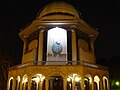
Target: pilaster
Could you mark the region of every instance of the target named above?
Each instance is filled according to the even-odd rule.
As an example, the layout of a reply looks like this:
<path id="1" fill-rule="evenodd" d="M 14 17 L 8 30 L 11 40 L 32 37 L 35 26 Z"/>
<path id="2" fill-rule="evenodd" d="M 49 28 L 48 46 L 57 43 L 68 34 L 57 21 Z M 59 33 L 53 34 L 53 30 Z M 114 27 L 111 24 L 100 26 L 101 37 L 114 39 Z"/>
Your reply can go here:
<path id="1" fill-rule="evenodd" d="M 95 59 L 94 46 L 94 35 L 91 35 L 89 36 L 90 40 L 90 45 L 91 51 L 93 55 L 94 58 L 93 63 L 96 63 Z"/>
<path id="2" fill-rule="evenodd" d="M 76 42 L 76 33 L 73 29 L 72 31 L 72 56 L 73 66 L 75 64 L 76 66 L 77 56 L 77 52 L 76 49 L 77 51 Z"/>
<path id="3" fill-rule="evenodd" d="M 94 77 L 92 77 L 92 83 L 91 81 L 92 86 L 92 90 L 94 90 Z"/>
<path id="4" fill-rule="evenodd" d="M 38 62 L 39 60 L 41 65 L 42 64 L 43 58 L 43 37 L 44 33 L 42 29 L 40 32 L 39 30 L 39 39 L 38 52 Z"/>
<path id="5" fill-rule="evenodd" d="M 49 88 L 49 79 L 47 77 L 46 79 L 45 85 L 46 89 L 44 90 L 48 90 Z"/>
<path id="6" fill-rule="evenodd" d="M 31 90 L 31 78 L 28 78 L 28 90 Z"/>
<path id="7" fill-rule="evenodd" d="M 81 77 L 81 90 L 85 90 L 84 85 L 84 77 Z"/>
<path id="8" fill-rule="evenodd" d="M 67 90 L 67 81 L 64 77 L 63 82 L 63 90 Z"/>

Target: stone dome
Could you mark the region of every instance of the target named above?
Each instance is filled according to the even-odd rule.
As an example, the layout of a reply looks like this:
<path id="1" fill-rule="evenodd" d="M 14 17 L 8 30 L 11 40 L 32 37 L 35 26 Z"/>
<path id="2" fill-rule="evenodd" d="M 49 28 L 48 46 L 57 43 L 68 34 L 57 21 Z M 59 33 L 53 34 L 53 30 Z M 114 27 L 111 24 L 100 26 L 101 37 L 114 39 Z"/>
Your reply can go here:
<path id="1" fill-rule="evenodd" d="M 38 16 L 40 18 L 47 15 L 54 14 L 60 14 L 61 13 L 62 14 L 71 15 L 75 17 L 79 18 L 79 14 L 75 8 L 69 4 L 65 2 L 55 2 L 51 3 L 45 6 L 42 10 Z"/>

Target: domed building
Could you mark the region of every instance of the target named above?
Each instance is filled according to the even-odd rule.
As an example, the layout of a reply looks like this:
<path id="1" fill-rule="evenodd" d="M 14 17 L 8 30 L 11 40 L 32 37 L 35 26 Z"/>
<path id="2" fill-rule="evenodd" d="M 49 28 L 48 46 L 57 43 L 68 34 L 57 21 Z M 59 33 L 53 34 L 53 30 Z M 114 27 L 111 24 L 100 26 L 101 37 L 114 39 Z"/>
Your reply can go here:
<path id="1" fill-rule="evenodd" d="M 81 17 L 78 12 L 74 7 L 67 3 L 63 2 L 54 2 L 45 6 L 38 14 L 38 15 L 34 21 L 26 27 L 25 27 L 20 31 L 19 35 L 21 39 L 22 39 L 24 43 L 22 60 L 21 64 L 16 66 L 10 67 L 8 75 L 8 85 L 7 90 L 110 90 L 109 83 L 109 75 L 108 68 L 96 64 L 96 61 L 94 49 L 94 43 L 98 35 L 98 33 L 95 29 L 90 27 L 86 22 L 81 19 Z"/>

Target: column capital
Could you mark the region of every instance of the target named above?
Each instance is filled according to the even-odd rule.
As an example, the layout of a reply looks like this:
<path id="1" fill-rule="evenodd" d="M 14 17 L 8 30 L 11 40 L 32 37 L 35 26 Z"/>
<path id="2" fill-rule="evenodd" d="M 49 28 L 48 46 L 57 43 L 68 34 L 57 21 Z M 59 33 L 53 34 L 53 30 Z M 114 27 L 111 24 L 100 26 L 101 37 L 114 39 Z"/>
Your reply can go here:
<path id="1" fill-rule="evenodd" d="M 75 25 L 71 25 L 70 28 L 73 29 L 77 28 L 77 26 Z"/>
<path id="2" fill-rule="evenodd" d="M 89 37 L 94 37 L 94 35 L 89 35 Z"/>
<path id="3" fill-rule="evenodd" d="M 40 30 L 44 30 L 45 28 L 45 26 L 38 26 L 39 31 Z"/>

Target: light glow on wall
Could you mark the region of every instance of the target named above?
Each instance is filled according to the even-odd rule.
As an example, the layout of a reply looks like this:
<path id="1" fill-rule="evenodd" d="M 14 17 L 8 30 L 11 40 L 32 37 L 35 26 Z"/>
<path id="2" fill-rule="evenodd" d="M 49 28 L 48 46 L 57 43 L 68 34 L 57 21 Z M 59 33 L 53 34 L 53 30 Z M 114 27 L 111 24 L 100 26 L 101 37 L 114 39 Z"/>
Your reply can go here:
<path id="1" fill-rule="evenodd" d="M 33 76 L 32 81 L 34 81 L 38 83 L 39 81 L 43 81 L 45 78 L 46 77 L 41 74 L 37 74 Z"/>
<path id="2" fill-rule="evenodd" d="M 100 88 L 99 84 L 100 80 L 98 76 L 96 75 L 94 78 L 94 82 L 98 83 L 97 84 L 98 90 L 99 90 L 99 86 Z"/>
<path id="3" fill-rule="evenodd" d="M 22 83 L 24 83 L 28 82 L 28 76 L 26 74 L 23 76 Z"/>
<path id="4" fill-rule="evenodd" d="M 63 29 L 63 28 L 56 27 L 49 30 L 48 30 L 48 35 L 47 35 L 47 61 L 54 61 L 54 62 L 51 62 L 51 64 L 58 64 L 58 62 L 55 62 L 55 61 L 61 61 L 62 62 L 62 61 L 66 61 L 67 60 L 67 30 Z M 53 50 L 53 46 L 58 46 L 54 48 L 55 50 Z M 49 62 L 50 65 L 50 62 Z M 60 62 L 59 63 L 60 64 Z M 61 64 L 63 64 L 61 63 Z M 60 47 L 59 47 L 60 46 Z M 60 49 L 61 49 L 61 50 Z M 60 51 L 59 51 L 60 50 Z"/>
<path id="5" fill-rule="evenodd" d="M 75 82 L 79 82 L 80 81 L 80 77 L 76 76 L 75 77 Z"/>

